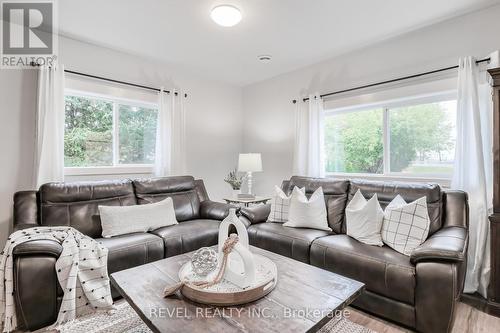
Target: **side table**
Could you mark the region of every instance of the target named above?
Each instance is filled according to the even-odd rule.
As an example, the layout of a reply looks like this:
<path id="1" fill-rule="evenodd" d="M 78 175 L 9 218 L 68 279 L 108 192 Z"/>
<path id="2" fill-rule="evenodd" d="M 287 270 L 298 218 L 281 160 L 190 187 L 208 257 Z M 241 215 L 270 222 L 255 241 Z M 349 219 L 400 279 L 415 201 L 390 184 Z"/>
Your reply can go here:
<path id="1" fill-rule="evenodd" d="M 241 206 L 248 207 L 251 205 L 256 204 L 265 204 L 272 198 L 268 197 L 263 197 L 257 196 L 253 198 L 235 198 L 237 197 L 231 198 L 222 198 L 229 204 L 236 204 Z"/>

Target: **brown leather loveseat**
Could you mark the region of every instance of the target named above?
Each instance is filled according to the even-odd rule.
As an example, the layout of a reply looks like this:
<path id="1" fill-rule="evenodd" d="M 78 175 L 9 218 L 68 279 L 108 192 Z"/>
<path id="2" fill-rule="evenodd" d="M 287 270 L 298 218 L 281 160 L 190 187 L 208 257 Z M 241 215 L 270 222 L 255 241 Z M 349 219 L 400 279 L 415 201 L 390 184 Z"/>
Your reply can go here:
<path id="1" fill-rule="evenodd" d="M 251 244 L 360 281 L 366 284 L 366 291 L 357 299 L 353 305 L 376 315 L 384 317 L 421 332 L 432 333 L 449 331 L 452 325 L 455 304 L 459 299 L 464 283 L 468 237 L 468 206 L 466 193 L 459 191 L 444 191 L 436 184 L 418 184 L 306 178 L 302 177 L 293 177 L 282 184 L 283 191 L 289 195 L 294 186 L 304 187 L 309 195 L 321 186 L 324 192 L 329 224 L 333 232 L 312 229 L 283 227 L 281 223 L 265 222 L 270 212 L 270 204 L 241 209 L 241 218 L 248 226 L 249 239 Z M 408 203 L 426 195 L 431 225 L 428 239 L 408 257 L 386 246 L 381 247 L 366 245 L 346 235 L 345 217 L 344 213 L 346 205 L 358 189 L 368 198 L 377 193 L 380 203 L 383 208 L 399 193 Z"/>
<path id="2" fill-rule="evenodd" d="M 38 191 L 24 191 L 16 193 L 14 197 L 14 226 L 15 230 L 38 226 L 71 226 L 104 244 L 109 249 L 108 264 L 109 275 L 114 272 L 190 251 L 217 244 L 219 222 L 226 217 L 230 206 L 226 204 L 210 201 L 202 181 L 189 176 L 150 179 L 65 183 L 51 183 L 42 185 Z M 56 320 L 63 293 L 58 283 L 54 265 L 63 248 L 58 242 L 37 240 L 18 245 L 14 250 L 14 283 L 18 322 L 27 329 L 34 330 L 51 324 Z M 149 233 L 135 233 L 108 238 L 101 238 L 102 230 L 98 213 L 98 205 L 128 205 L 145 204 L 162 200 L 167 197 L 172 197 L 177 219 L 180 223 L 176 225 L 160 228 Z M 112 288 L 113 298 L 119 297 L 117 291 Z"/>

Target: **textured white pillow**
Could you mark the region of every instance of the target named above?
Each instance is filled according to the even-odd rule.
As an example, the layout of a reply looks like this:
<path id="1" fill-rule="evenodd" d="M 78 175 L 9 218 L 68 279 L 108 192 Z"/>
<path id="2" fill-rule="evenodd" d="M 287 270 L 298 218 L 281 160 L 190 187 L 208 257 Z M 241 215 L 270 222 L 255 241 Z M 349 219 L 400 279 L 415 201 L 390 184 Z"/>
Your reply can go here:
<path id="1" fill-rule="evenodd" d="M 379 204 L 377 194 L 374 195 L 367 201 L 364 197 L 359 189 L 346 207 L 346 221 L 347 235 L 354 238 L 359 241 L 366 244 L 379 246 L 383 246 L 381 231 L 384 216 L 384 212 Z"/>
<path id="2" fill-rule="evenodd" d="M 161 227 L 173 225 L 179 223 L 176 219 L 172 198 L 167 198 L 156 203 L 140 205 L 124 206 L 99 206 L 100 217 L 102 226 L 102 236 L 106 238 L 114 236 L 136 232 L 144 232 L 156 229 Z"/>
<path id="3" fill-rule="evenodd" d="M 278 185 L 274 187 L 275 192 L 271 200 L 271 210 L 267 222 L 277 222 L 282 223 L 288 221 L 289 209 L 291 197 L 286 195 Z M 300 191 L 305 192 L 305 188 L 301 188 Z"/>
<path id="4" fill-rule="evenodd" d="M 328 226 L 326 209 L 322 187 L 319 187 L 311 196 L 309 200 L 303 192 L 296 187 L 295 187 L 292 192 L 289 211 L 288 221 L 282 225 L 289 227 L 299 227 L 316 229 L 328 231 L 332 231 L 332 229 Z"/>
<path id="5" fill-rule="evenodd" d="M 400 253 L 410 256 L 414 249 L 423 243 L 426 239 L 428 235 L 430 227 L 430 220 L 427 208 L 426 197 L 420 198 L 411 203 L 406 203 L 404 199 L 398 195 L 386 208 L 384 214 L 384 218 L 382 230 L 382 238 L 384 243 Z"/>

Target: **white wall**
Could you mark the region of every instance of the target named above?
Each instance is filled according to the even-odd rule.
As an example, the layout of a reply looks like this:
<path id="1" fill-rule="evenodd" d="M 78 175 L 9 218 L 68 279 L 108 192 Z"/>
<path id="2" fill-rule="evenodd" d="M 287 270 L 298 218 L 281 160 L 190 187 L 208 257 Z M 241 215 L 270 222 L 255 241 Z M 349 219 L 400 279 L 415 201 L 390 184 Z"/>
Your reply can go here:
<path id="1" fill-rule="evenodd" d="M 60 38 L 59 59 L 68 69 L 156 87 L 164 86 L 165 88 L 178 87 L 186 90 L 189 95 L 187 99 L 187 173 L 204 180 L 211 199 L 218 200 L 231 193 L 231 189 L 222 179 L 237 164 L 237 157 L 242 148 L 242 88 L 204 78 L 202 73 L 191 73 L 188 68 L 180 68 L 65 38 Z M 13 192 L 25 189 L 30 189 L 32 176 L 34 131 L 36 96 L 36 73 L 32 70 L 0 70 L 0 119 L 2 126 L 0 133 L 0 174 L 4 176 L 0 182 L 0 247 L 2 247 L 11 227 L 12 205 Z M 67 177 L 71 180 L 121 178 L 125 176 L 102 175 L 91 177 Z M 130 175 L 137 178 L 142 175 Z"/>
<path id="2" fill-rule="evenodd" d="M 0 247 L 3 248 L 6 239 L 11 230 L 12 202 L 13 193 L 20 189 L 27 189 L 31 186 L 34 146 L 34 134 L 35 122 L 34 113 L 36 102 L 36 97 L 34 93 L 36 88 L 36 73 L 32 70 L 0 70 L 0 122 L 1 126 L 0 135 L 0 172 L 2 176 L 0 182 Z"/>
<path id="3" fill-rule="evenodd" d="M 361 49 L 312 66 L 245 87 L 243 93 L 244 117 L 243 147 L 246 152 L 263 152 L 263 166 L 264 172 L 255 174 L 255 192 L 259 194 L 269 194 L 274 185 L 291 176 L 292 172 L 294 128 L 294 107 L 291 100 L 312 92 L 325 93 L 444 67 L 456 64 L 460 56 L 469 55 L 480 57 L 500 48 L 500 39 L 497 34 L 500 29 L 500 5 L 460 17 Z"/>

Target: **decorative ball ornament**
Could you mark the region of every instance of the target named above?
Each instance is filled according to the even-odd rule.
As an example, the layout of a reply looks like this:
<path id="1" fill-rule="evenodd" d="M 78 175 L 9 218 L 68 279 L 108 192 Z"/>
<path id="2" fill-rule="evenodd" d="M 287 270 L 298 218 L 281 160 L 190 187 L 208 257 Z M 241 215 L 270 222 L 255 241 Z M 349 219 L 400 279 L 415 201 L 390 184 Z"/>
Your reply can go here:
<path id="1" fill-rule="evenodd" d="M 216 269 L 218 262 L 218 256 L 217 252 L 213 249 L 208 247 L 202 247 L 193 254 L 191 261 L 192 269 L 196 274 L 201 276 L 205 276 Z"/>

